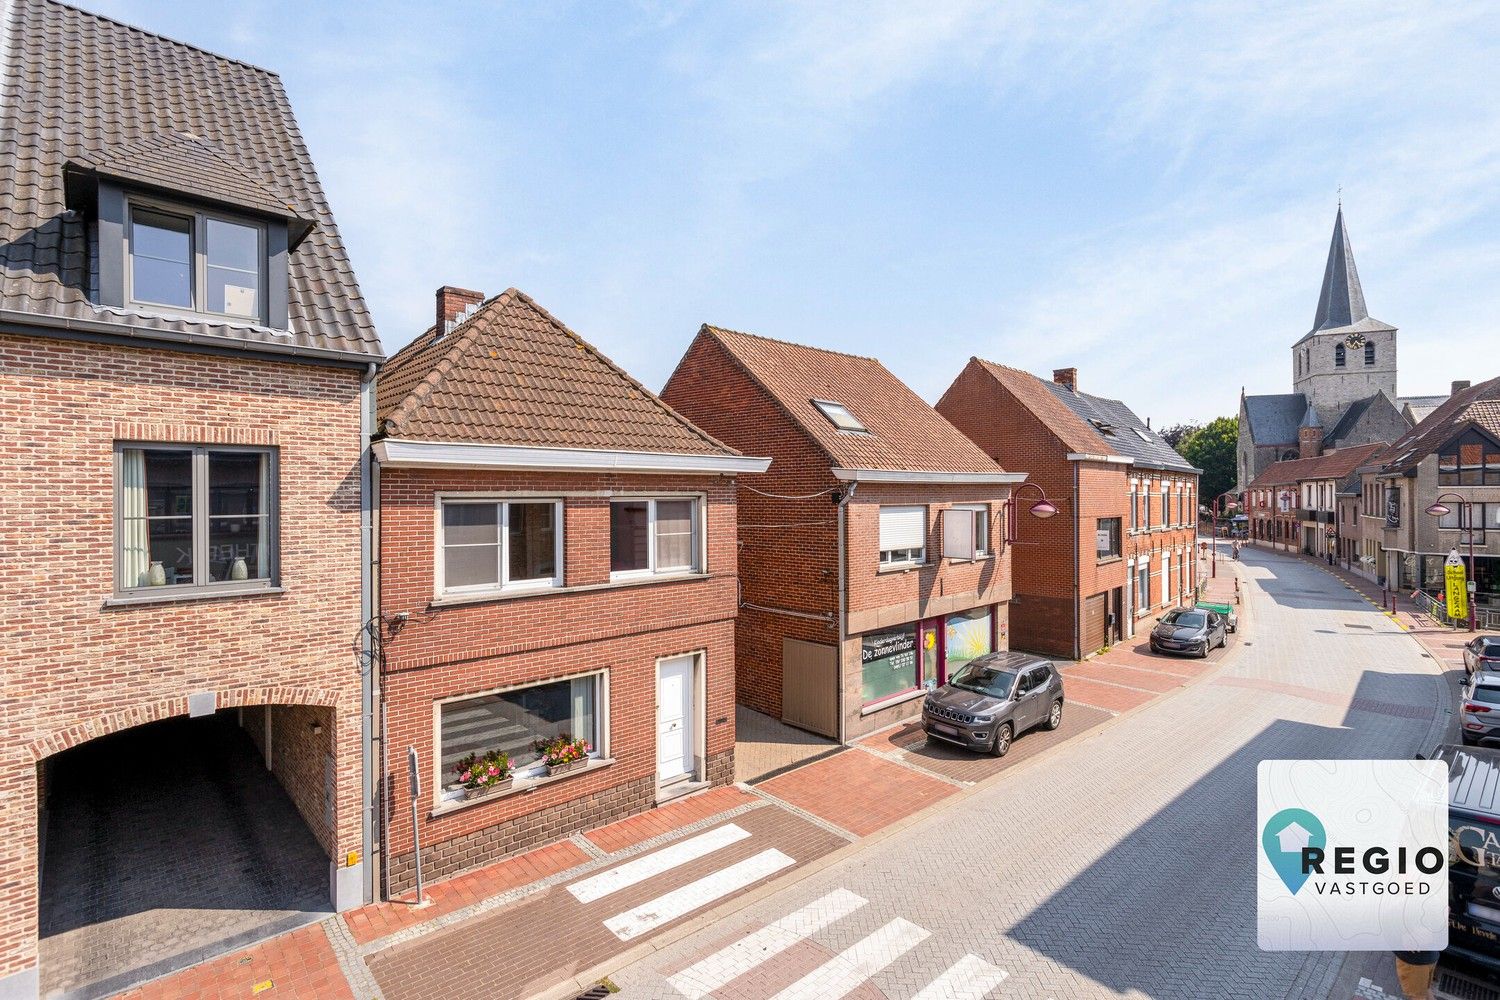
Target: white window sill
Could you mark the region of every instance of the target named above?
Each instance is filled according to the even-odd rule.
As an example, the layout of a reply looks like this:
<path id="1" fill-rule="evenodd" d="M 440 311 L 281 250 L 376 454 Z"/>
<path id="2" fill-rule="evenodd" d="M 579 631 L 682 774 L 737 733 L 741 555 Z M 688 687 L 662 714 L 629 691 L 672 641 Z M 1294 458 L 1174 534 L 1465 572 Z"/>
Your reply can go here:
<path id="1" fill-rule="evenodd" d="M 285 588 L 268 584 L 260 586 L 246 586 L 164 587 L 159 590 L 163 592 L 151 591 L 133 592 L 113 595 L 103 600 L 103 607 L 110 608 L 189 601 L 210 600 L 268 595 L 279 595 L 285 593 Z"/>
<path id="2" fill-rule="evenodd" d="M 433 598 L 429 603 L 429 607 L 442 607 L 570 594 L 627 587 L 710 579 L 711 574 L 699 572 L 682 573 L 613 579 L 605 583 L 570 586 L 530 588 L 509 590 L 443 594 Z"/>
<path id="3" fill-rule="evenodd" d="M 964 565 L 989 561 L 995 558 L 994 553 L 978 553 L 973 559 L 953 558 L 949 558 L 948 561 L 953 564 Z"/>
<path id="4" fill-rule="evenodd" d="M 474 799 L 459 799 L 440 801 L 429 811 L 429 818 L 435 818 L 531 792 L 538 788 L 584 775 L 594 773 L 615 763 L 615 758 L 592 758 L 586 767 L 556 775 L 541 775 L 528 778 L 516 778 L 511 789 Z"/>
<path id="5" fill-rule="evenodd" d="M 926 696 L 927 692 L 925 688 L 918 688 L 909 691 L 894 695 L 862 707 L 860 712 L 861 718 Z"/>
<path id="6" fill-rule="evenodd" d="M 885 565 L 880 566 L 877 572 L 881 574 L 893 573 L 902 573 L 927 568 L 935 564 L 927 562 L 920 563 L 905 563 Z"/>

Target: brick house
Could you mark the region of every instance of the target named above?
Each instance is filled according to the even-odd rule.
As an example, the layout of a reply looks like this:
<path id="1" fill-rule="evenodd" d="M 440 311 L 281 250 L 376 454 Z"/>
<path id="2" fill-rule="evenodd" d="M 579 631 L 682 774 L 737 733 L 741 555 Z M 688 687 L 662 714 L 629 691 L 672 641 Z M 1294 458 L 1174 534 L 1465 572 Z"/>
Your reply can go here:
<path id="1" fill-rule="evenodd" d="M 1008 649 L 1009 559 L 1000 528 L 1012 486 L 1025 478 L 992 462 L 877 360 L 703 326 L 663 390 L 663 399 L 720 439 L 751 454 L 772 456 L 771 468 L 742 491 L 739 506 L 741 605 L 737 628 L 736 695 L 741 704 L 788 723 L 846 741 L 917 713 L 922 690 L 984 651 Z"/>
<path id="2" fill-rule="evenodd" d="M 1076 368 L 1058 370 L 1050 382 L 1019 370 L 972 357 L 937 404 L 937 410 L 1001 465 L 1025 469 L 1057 507 L 1058 515 L 1042 522 L 1023 520 L 1014 557 L 1015 597 L 1011 611 L 1013 644 L 1024 649 L 1077 659 L 1136 633 L 1136 620 L 1194 597 L 1199 580 L 1195 550 L 1199 473 L 1122 402 L 1080 392 Z"/>
<path id="3" fill-rule="evenodd" d="M 394 896 L 411 888 L 415 873 L 406 754 L 414 749 L 421 770 L 420 831 L 424 876 L 440 877 L 652 807 L 678 795 L 733 780 L 733 676 L 736 604 L 736 476 L 764 470 L 768 460 L 746 457 L 695 427 L 522 293 L 512 289 L 494 298 L 447 287 L 438 290 L 436 324 L 389 360 L 378 388 L 379 604 L 383 635 L 383 699 L 387 808 L 386 890 Z M 511 787 L 469 797 L 461 784 L 465 756 L 504 751 L 513 772 Z M 549 773 L 536 743 L 564 737 L 587 742 L 580 769 Z"/>
<path id="4" fill-rule="evenodd" d="M 1322 454 L 1273 463 L 1252 481 L 1245 493 L 1251 542 L 1326 558 L 1332 553 L 1336 561 L 1344 559 L 1362 533 L 1348 509 L 1359 490 L 1353 479 L 1359 470 L 1387 448 L 1382 442 L 1335 449 Z"/>
<path id="5" fill-rule="evenodd" d="M 125 962 L 176 960 L 152 938 L 155 907 L 262 905 L 249 898 L 253 884 L 308 878 L 300 898 L 323 908 L 357 905 L 365 900 L 361 626 L 367 615 L 361 528 L 373 373 L 382 351 L 279 78 L 270 72 L 47 0 L 11 3 L 0 41 L 0 394 L 5 487 L 0 532 L 7 585 L 0 591 L 8 641 L 0 654 L 0 997 L 87 988 L 111 956 L 88 952 L 103 917 L 74 934 L 77 978 L 48 966 L 49 928 L 73 929 L 78 899 L 103 913 Z M 302 872 L 292 858 L 247 855 L 246 831 L 267 816 L 315 854 L 311 871 Z M 236 769 L 249 760 L 263 782 L 252 795 Z M 119 865 L 148 866 L 152 879 L 121 879 Z"/>

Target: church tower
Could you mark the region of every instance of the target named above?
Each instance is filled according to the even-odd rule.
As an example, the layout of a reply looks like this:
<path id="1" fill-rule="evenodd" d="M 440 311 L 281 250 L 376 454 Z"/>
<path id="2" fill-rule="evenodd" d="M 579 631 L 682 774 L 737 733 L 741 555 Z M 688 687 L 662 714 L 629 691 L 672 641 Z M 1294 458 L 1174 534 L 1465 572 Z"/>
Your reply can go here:
<path id="1" fill-rule="evenodd" d="M 1294 392 L 1302 394 L 1324 427 L 1332 427 L 1348 405 L 1383 390 L 1393 401 L 1397 394 L 1397 328 L 1369 316 L 1340 205 L 1337 213 L 1315 320 L 1311 330 L 1293 346 Z"/>

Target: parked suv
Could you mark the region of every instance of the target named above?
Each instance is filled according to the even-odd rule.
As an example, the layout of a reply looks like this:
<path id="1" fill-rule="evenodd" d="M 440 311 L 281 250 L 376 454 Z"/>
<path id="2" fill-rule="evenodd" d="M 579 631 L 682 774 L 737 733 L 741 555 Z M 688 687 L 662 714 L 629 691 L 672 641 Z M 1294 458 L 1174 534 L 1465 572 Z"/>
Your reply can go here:
<path id="1" fill-rule="evenodd" d="M 1461 706 L 1460 725 L 1463 742 L 1468 745 L 1489 744 L 1493 741 L 1500 741 L 1500 670 L 1481 669 L 1468 676 L 1461 691 Z"/>
<path id="2" fill-rule="evenodd" d="M 1471 674 L 1483 670 L 1491 670 L 1500 671 L 1500 635 L 1479 635 L 1463 646 L 1463 655 L 1466 671 Z"/>
<path id="3" fill-rule="evenodd" d="M 1053 731 L 1061 725 L 1064 697 L 1062 678 L 1052 661 L 1021 653 L 999 652 L 981 656 L 965 664 L 942 686 L 927 694 L 922 709 L 922 725 L 928 736 L 972 750 L 987 751 L 995 757 L 1004 757 L 1016 737 L 1037 725 Z"/>
<path id="4" fill-rule="evenodd" d="M 1200 657 L 1206 657 L 1211 649 L 1224 646 L 1227 642 L 1226 619 L 1219 613 L 1198 608 L 1179 608 L 1167 612 L 1151 632 L 1149 640 L 1151 652 L 1181 652 L 1194 653 Z"/>

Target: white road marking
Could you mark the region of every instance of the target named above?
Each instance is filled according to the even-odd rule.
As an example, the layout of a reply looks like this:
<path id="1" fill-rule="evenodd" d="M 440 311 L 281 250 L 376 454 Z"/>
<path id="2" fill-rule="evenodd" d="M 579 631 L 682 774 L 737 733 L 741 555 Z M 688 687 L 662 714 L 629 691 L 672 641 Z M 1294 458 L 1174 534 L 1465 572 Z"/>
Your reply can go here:
<path id="1" fill-rule="evenodd" d="M 605 926 L 621 940 L 629 940 L 717 900 L 794 864 L 793 859 L 779 850 L 769 849 L 604 921 Z"/>
<path id="2" fill-rule="evenodd" d="M 669 978 L 669 983 L 690 1000 L 701 1000 L 712 992 L 865 905 L 867 900 L 847 890 L 840 888 L 729 945 Z"/>
<path id="3" fill-rule="evenodd" d="M 583 903 L 588 903 L 641 882 L 749 837 L 749 832 L 731 823 L 659 850 L 568 886 L 568 891 Z"/>
<path id="4" fill-rule="evenodd" d="M 966 955 L 954 965 L 915 996 L 911 1000 L 982 1000 L 1008 977 L 1008 973 L 973 955 Z"/>
<path id="5" fill-rule="evenodd" d="M 888 923 L 777 994 L 774 1000 L 824 1000 L 831 997 L 843 997 L 930 936 L 930 932 L 902 918 L 897 918 Z"/>

